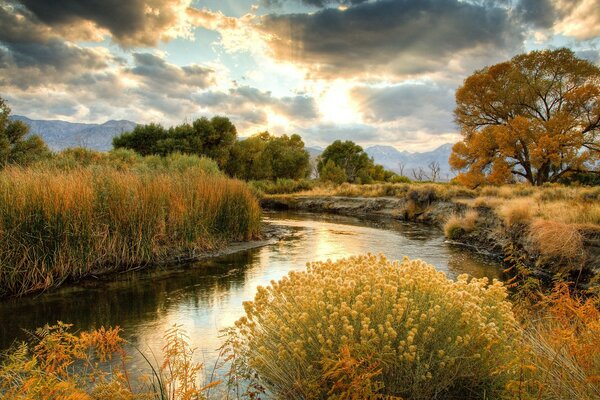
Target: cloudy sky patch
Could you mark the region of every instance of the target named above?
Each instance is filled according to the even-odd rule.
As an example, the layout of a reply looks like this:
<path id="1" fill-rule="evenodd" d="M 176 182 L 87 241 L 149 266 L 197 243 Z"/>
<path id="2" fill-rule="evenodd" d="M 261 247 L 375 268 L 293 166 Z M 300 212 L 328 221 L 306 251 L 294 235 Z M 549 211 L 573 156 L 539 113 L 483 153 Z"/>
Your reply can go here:
<path id="1" fill-rule="evenodd" d="M 60 119 L 77 122 L 103 122 L 110 119 L 129 119 L 140 123 L 159 122 L 168 125 L 215 114 L 230 116 L 243 136 L 266 130 L 276 134 L 300 133 L 308 144 L 324 146 L 335 139 L 352 139 L 363 145 L 390 144 L 402 150 L 427 150 L 459 138 L 453 121 L 454 91 L 472 71 L 525 51 L 566 46 L 593 62 L 600 63 L 600 0 L 133 0 L 59 0 L 8 0 L 0 3 L 0 97 L 6 98 L 15 113 L 38 119 Z"/>

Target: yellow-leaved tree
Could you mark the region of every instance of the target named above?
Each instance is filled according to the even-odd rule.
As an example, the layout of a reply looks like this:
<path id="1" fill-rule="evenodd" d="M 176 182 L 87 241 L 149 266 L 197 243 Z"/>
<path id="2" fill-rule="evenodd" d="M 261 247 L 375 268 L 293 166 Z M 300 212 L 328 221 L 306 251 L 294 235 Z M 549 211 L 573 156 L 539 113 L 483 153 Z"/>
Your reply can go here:
<path id="1" fill-rule="evenodd" d="M 458 182 L 473 187 L 485 183 L 500 184 L 516 180 L 525 180 L 535 185 L 556 181 L 573 173 L 600 173 L 597 164 L 600 160 L 600 68 L 588 61 L 577 58 L 571 50 L 563 48 L 555 50 L 534 51 L 516 56 L 509 61 L 487 67 L 472 74 L 456 92 L 455 119 L 460 128 L 463 140 L 454 145 L 450 159 L 450 165 L 460 172 L 457 178 Z"/>

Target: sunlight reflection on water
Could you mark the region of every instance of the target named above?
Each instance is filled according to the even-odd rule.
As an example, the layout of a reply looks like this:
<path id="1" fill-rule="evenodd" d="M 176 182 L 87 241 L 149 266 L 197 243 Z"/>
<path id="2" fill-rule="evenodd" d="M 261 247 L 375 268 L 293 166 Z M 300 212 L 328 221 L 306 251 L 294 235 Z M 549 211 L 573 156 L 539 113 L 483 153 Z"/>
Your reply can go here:
<path id="1" fill-rule="evenodd" d="M 141 271 L 120 275 L 100 284 L 86 284 L 61 289 L 41 296 L 0 303 L 0 319 L 3 323 L 0 347 L 5 348 L 16 339 L 22 339 L 26 336 L 20 328 L 31 329 L 59 320 L 73 324 L 79 329 L 120 325 L 133 346 L 147 352 L 149 348 L 159 360 L 165 331 L 174 324 L 182 325 L 189 335 L 192 345 L 197 348 L 197 358 L 211 368 L 220 345 L 219 330 L 232 325 L 243 313 L 242 301 L 253 299 L 257 285 L 267 286 L 271 280 L 277 280 L 289 272 L 303 270 L 306 262 L 340 258 L 369 252 L 377 254 L 382 253 L 391 259 L 401 259 L 404 255 L 425 260 L 454 278 L 465 272 L 477 277 L 500 278 L 500 268 L 496 262 L 447 244 L 439 230 L 421 225 L 396 222 L 371 222 L 342 217 L 274 213 L 266 218 L 270 223 L 290 228 L 292 235 L 275 244 L 196 263 L 190 266 Z M 132 368 L 145 365 L 138 354 L 133 350 Z"/>

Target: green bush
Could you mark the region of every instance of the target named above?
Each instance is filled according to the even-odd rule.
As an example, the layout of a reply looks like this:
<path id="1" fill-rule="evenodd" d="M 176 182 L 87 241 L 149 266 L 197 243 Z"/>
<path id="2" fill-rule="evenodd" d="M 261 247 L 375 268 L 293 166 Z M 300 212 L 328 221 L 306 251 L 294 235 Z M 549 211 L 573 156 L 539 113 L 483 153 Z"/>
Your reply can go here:
<path id="1" fill-rule="evenodd" d="M 279 398 L 294 399 L 337 397 L 342 398 L 365 398 L 374 394 L 414 399 L 449 398 L 496 398 L 503 390 L 504 386 L 513 376 L 519 333 L 505 289 L 499 281 L 489 285 L 487 279 L 470 279 L 464 274 L 455 282 L 422 261 L 391 262 L 382 256 L 367 255 L 331 262 L 320 262 L 309 264 L 306 272 L 294 272 L 266 288 L 259 287 L 254 301 L 245 303 L 246 316 L 236 322 L 236 329 L 230 332 L 230 343 L 237 357 L 236 365 L 237 371 L 257 380 L 252 387 L 262 387 Z"/>
<path id="2" fill-rule="evenodd" d="M 315 186 L 315 182 L 307 179 L 296 180 L 290 179 L 278 179 L 275 181 L 266 180 L 254 181 L 250 181 L 249 183 L 252 189 L 253 189 L 260 194 L 288 194 L 306 190 L 312 190 Z"/>

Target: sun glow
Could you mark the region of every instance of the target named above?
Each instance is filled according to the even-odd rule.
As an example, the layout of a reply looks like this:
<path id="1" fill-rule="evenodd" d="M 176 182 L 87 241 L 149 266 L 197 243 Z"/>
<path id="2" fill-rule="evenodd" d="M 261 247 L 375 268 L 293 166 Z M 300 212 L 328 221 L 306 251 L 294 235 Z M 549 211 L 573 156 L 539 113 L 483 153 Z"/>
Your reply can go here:
<path id="1" fill-rule="evenodd" d="M 345 123 L 360 122 L 360 116 L 353 103 L 349 93 L 349 86 L 343 82 L 335 82 L 323 89 L 319 98 L 319 109 L 325 121 L 337 123 Z"/>
<path id="2" fill-rule="evenodd" d="M 286 117 L 276 113 L 275 112 L 271 112 L 268 116 L 268 124 L 269 128 L 285 128 L 289 127 L 291 123 L 289 119 Z"/>

